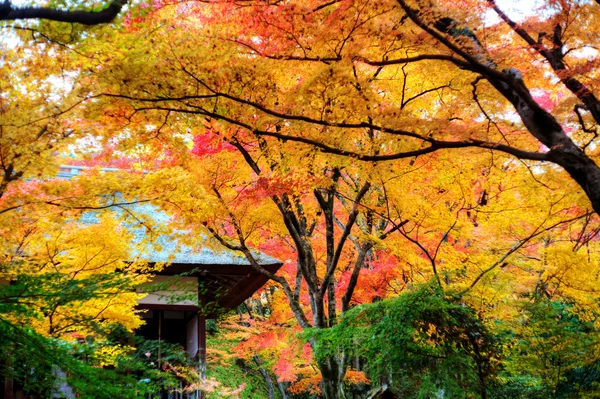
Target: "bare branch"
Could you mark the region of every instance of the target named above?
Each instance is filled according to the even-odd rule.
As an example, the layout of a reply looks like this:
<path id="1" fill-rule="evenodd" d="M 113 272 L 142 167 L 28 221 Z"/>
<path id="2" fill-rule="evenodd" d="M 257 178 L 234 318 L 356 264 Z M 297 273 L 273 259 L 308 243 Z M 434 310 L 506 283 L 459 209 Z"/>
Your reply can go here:
<path id="1" fill-rule="evenodd" d="M 370 189 L 371 185 L 369 182 L 366 182 L 361 189 L 354 200 L 353 208 L 340 238 L 331 263 L 322 281 L 320 289 L 320 295 L 324 295 L 325 291 L 330 280 L 334 273 L 343 248 L 359 213 L 359 205 L 362 199 Z"/>
<path id="2" fill-rule="evenodd" d="M 588 217 L 594 213 L 592 212 L 587 212 L 583 214 L 566 220 L 559 221 L 548 227 L 542 227 L 544 222 L 534 229 L 534 231 L 528 236 L 521 240 L 519 240 L 502 256 L 495 262 L 487 268 L 482 271 L 473 281 L 469 286 L 462 291 L 455 295 L 461 297 L 471 291 L 484 276 L 499 266 L 504 264 L 504 263 L 508 257 L 520 249 L 532 239 L 543 233 L 553 229 L 564 224 L 568 224 L 580 219 Z"/>
<path id="3" fill-rule="evenodd" d="M 50 20 L 60 22 L 77 23 L 89 26 L 108 23 L 114 20 L 121 11 L 124 5 L 127 4 L 127 0 L 115 0 L 104 9 L 97 11 L 69 10 L 61 10 L 49 7 L 14 7 L 9 0 L 5 0 L 0 6 L 0 19 L 5 21 L 14 20 L 39 19 Z"/>
<path id="4" fill-rule="evenodd" d="M 451 55 L 439 54 L 422 54 L 417 56 L 386 60 L 377 61 L 368 59 L 361 57 L 356 57 L 355 60 L 373 66 L 378 66 L 401 65 L 417 62 L 430 60 L 435 61 L 446 61 L 454 64 L 461 69 L 472 71 L 476 70 L 467 62 Z"/>

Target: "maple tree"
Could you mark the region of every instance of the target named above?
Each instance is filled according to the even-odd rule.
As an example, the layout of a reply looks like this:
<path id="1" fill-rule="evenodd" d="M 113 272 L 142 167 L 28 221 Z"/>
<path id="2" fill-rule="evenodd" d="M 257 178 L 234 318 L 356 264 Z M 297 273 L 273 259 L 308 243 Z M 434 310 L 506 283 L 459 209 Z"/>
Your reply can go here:
<path id="1" fill-rule="evenodd" d="M 494 318 L 511 325 L 512 333 L 539 337 L 528 356 L 540 350 L 563 360 L 531 325 L 549 328 L 543 316 L 530 323 L 519 315 L 545 297 L 555 306 L 566 306 L 577 330 L 594 317 L 597 305 L 599 174 L 596 159 L 595 51 L 588 45 L 596 40 L 598 4 L 582 2 L 549 2 L 541 6 L 539 15 L 515 24 L 494 1 L 432 2 L 379 1 L 225 2 L 170 3 L 166 1 L 143 5 L 145 15 L 127 14 L 119 31 L 103 26 L 71 45 L 59 67 L 74 83 L 62 97 L 62 104 L 84 104 L 55 126 L 69 126 L 82 137 L 89 134 L 107 159 L 92 154 L 83 163 L 131 166 L 130 160 L 140 160 L 137 169 L 160 170 L 129 186 L 97 186 L 94 179 L 81 188 L 88 200 L 101 190 L 116 190 L 134 198 L 151 198 L 175 215 L 179 226 L 196 234 L 210 234 L 218 244 L 243 253 L 254 268 L 272 278 L 270 326 L 247 336 L 238 351 L 246 360 L 257 358 L 294 392 L 321 392 L 328 398 L 341 398 L 350 383 L 368 382 L 363 371 L 350 369 L 350 349 L 341 344 L 322 356 L 310 357 L 288 327 L 337 331 L 338 318 L 354 306 L 412 292 L 418 284 L 432 281 L 444 301 L 452 299 L 472 308 L 480 320 L 456 322 L 457 331 L 470 331 L 468 323 L 492 324 Z M 19 179 L 26 159 L 34 172 L 52 155 L 36 134 L 48 138 L 46 125 L 34 118 L 10 133 L 4 166 L 6 187 Z M 251 246 L 290 262 L 276 276 L 259 267 Z M 477 386 L 468 371 L 463 381 L 470 395 L 484 396 L 493 388 Z M 593 365 L 593 359 L 566 359 L 569 374 Z M 536 365 L 536 378 L 547 386 L 557 370 Z M 447 350 L 465 343 L 451 334 L 434 349 Z M 25 96 L 34 109 L 51 98 L 52 84 L 44 97 Z M 28 201 L 54 209 L 45 195 L 35 191 Z M 24 62 L 46 62 L 48 48 L 39 46 L 39 57 L 22 57 Z M 514 378 L 530 360 L 525 356 L 511 364 Z M 14 152 L 13 139 L 26 140 L 26 156 Z M 421 370 L 415 369 L 405 386 L 418 387 Z M 30 113 L 24 107 L 14 113 L 16 122 L 27 118 Z M 389 358 L 389 363 L 406 365 L 406 358 Z M 51 137 L 70 140 L 71 130 Z M 591 327 L 589 342 L 594 342 L 596 331 Z M 428 332 L 417 328 L 408 337 Z M 567 333 L 561 345 L 569 347 Z M 500 20 L 490 22 L 492 11 Z M 319 338 L 309 339 L 315 349 Z M 11 96 L 21 97 L 16 87 Z"/>
<path id="2" fill-rule="evenodd" d="M 584 303 L 591 300 L 584 279 L 563 283 L 563 275 L 594 275 L 593 257 L 577 265 L 565 254 L 595 247 L 596 220 L 588 206 L 598 210 L 594 134 L 590 124 L 592 98 L 571 87 L 594 68 L 572 68 L 573 77 L 561 77 L 568 72 L 532 63 L 536 56 L 551 58 L 545 48 L 558 48 L 543 35 L 532 51 L 523 51 L 513 23 L 489 24 L 481 18 L 492 2 L 465 2 L 455 6 L 382 1 L 363 4 L 350 1 L 326 3 L 304 1 L 296 3 L 248 3 L 243 7 L 235 2 L 177 4 L 161 3 L 142 18 L 128 18 L 117 48 L 104 49 L 101 43 L 113 34 L 107 29 L 97 33 L 98 42 L 84 48 L 96 56 L 96 72 L 81 78 L 88 104 L 84 117 L 104 126 L 108 142 L 119 132 L 123 150 L 144 147 L 150 153 L 171 156 L 188 171 L 189 195 L 173 200 L 184 227 L 209 232 L 223 245 L 244 253 L 252 264 L 251 243 L 260 248 L 271 242 L 276 254 L 288 243 L 296 269 L 270 276 L 279 285 L 300 327 L 331 328 L 340 312 L 350 308 L 355 289 L 368 301 L 434 278 L 448 294 L 466 297 L 485 315 L 495 308 L 510 314 L 516 310 L 509 298 L 538 290 Z M 347 364 L 342 351 L 319 363 L 323 393 L 330 398 L 339 397 Z M 565 12 L 528 23 L 542 33 L 576 14 L 594 18 L 596 4 L 550 5 Z M 393 272 L 378 270 L 364 283 L 387 286 L 379 291 L 362 287 L 357 281 L 379 265 L 389 265 Z M 527 87 L 549 87 L 554 72 L 568 84 L 552 91 Z M 567 57 L 573 66 L 584 62 L 586 58 L 574 50 L 553 57 Z M 558 34 L 563 44 L 579 38 L 572 30 L 561 29 Z M 193 136 L 195 160 L 185 151 Z M 561 166 L 577 185 L 551 163 Z M 286 314 L 274 308 L 274 316 Z"/>
<path id="3" fill-rule="evenodd" d="M 190 181 L 204 189 L 195 195 L 196 200 L 188 203 L 177 202 L 181 217 L 188 221 L 187 228 L 192 229 L 201 226 L 226 247 L 244 253 L 254 268 L 267 275 L 280 286 L 295 320 L 301 328 L 326 328 L 335 325 L 340 307 L 342 311 L 348 310 L 359 275 L 376 240 L 382 240 L 402 225 L 393 223 L 394 213 L 383 219 L 375 212 L 362 212 L 358 207 L 370 196 L 372 201 L 382 200 L 382 191 L 376 190 L 369 195 L 371 184 L 359 178 L 348 170 L 343 171 L 333 165 L 327 166 L 327 157 L 311 156 L 310 161 L 314 171 L 307 176 L 303 170 L 299 174 L 290 168 L 287 149 L 265 142 L 251 144 L 245 139 L 245 146 L 237 141 L 218 154 L 195 147 L 202 163 L 198 165 L 192 160 L 188 167 L 192 174 Z M 284 275 L 274 275 L 260 267 L 249 248 L 250 242 L 259 249 L 268 250 L 262 243 L 269 236 L 278 241 L 279 251 L 288 247 L 287 253 L 279 252 L 295 261 Z M 326 395 L 337 395 L 343 383 L 346 367 L 344 357 L 340 354 L 318 364 L 322 380 L 322 388 Z M 294 381 L 291 363 L 284 361 L 275 368 L 280 379 Z M 344 288 L 336 282 L 341 266 L 347 263 L 345 275 L 350 277 Z M 280 240 L 290 237 L 287 245 Z M 261 154 L 267 155 L 265 161 L 260 160 Z M 239 164 L 246 159 L 247 165 Z M 269 250 L 272 255 L 279 253 Z M 289 358 L 290 354 L 280 354 Z"/>
<path id="4" fill-rule="evenodd" d="M 78 187 L 60 180 L 41 182 L 41 178 L 57 173 L 56 152 L 63 150 L 73 143 L 73 128 L 77 121 L 65 121 L 60 118 L 76 101 L 71 102 L 55 84 L 53 73 L 59 74 L 64 61 L 60 56 L 54 57 L 54 62 L 45 62 L 45 56 L 54 51 L 41 44 L 34 46 L 9 48 L 2 54 L 6 61 L 2 65 L 2 89 L 0 123 L 0 212 L 2 236 L 2 280 L 11 280 L 23 275 L 24 279 L 47 274 L 48 292 L 61 292 L 61 284 L 74 283 L 73 294 L 78 290 L 76 280 L 92 278 L 94 274 L 113 275 L 127 257 L 126 234 L 117 229 L 118 223 L 111 217 L 101 218 L 99 225 L 83 226 L 78 221 L 84 211 L 102 207 L 103 196 L 115 191 L 107 185 L 94 185 L 102 191 L 87 190 L 83 181 Z M 5 297 L 10 304 L 14 295 L 16 306 L 20 298 L 33 304 L 39 295 L 25 295 L 32 287 L 43 285 L 37 278 L 34 283 L 21 287 L 11 286 L 12 293 Z M 46 313 L 47 326 L 39 328 L 51 336 L 64 328 L 52 323 Z M 40 70 L 40 63 L 44 63 L 47 75 L 45 80 L 30 71 Z M 88 303 L 90 314 L 105 307 L 101 301 L 95 305 Z M 35 90 L 23 94 L 22 89 L 35 86 Z M 130 308 L 128 318 L 136 318 Z M 73 299 L 63 298 L 67 304 Z M 82 292 L 82 298 L 91 298 Z M 68 86 L 61 90 L 68 93 Z M 85 318 L 81 311 L 78 317 Z M 21 289 L 23 296 L 17 294 Z"/>

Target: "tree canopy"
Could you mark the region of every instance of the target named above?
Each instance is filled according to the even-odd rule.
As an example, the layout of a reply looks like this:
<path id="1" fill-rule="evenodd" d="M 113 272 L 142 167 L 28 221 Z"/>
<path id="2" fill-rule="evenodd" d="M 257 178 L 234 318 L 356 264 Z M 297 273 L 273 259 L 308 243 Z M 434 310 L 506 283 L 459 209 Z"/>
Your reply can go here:
<path id="1" fill-rule="evenodd" d="M 139 267 L 139 282 L 148 271 L 141 265 L 123 265 L 129 247 L 122 220 L 105 214 L 97 226 L 81 230 L 74 222 L 86 210 L 120 206 L 122 201 L 148 201 L 170 213 L 177 230 L 191 232 L 181 241 L 193 245 L 197 236 L 211 237 L 211 244 L 239 252 L 272 282 L 244 307 L 249 316 L 223 334 L 241 339 L 231 351 L 248 367 L 256 367 L 273 398 L 278 387 L 281 395 L 322 395 L 328 399 L 365 396 L 365 385 L 384 384 L 405 395 L 461 397 L 572 396 L 573 391 L 595 394 L 597 357 L 585 353 L 598 340 L 598 311 L 600 172 L 597 162 L 600 109 L 596 76 L 600 5 L 590 1 L 546 1 L 520 16 L 494 0 L 436 1 L 221 1 L 175 2 L 165 0 L 133 4 L 115 23 L 82 29 L 46 21 L 35 26 L 6 25 L 18 39 L 2 46 L 0 113 L 0 221 L 3 260 L 0 278 L 16 280 L 5 296 L 15 299 L 6 319 L 14 324 L 25 320 L 40 334 L 66 340 L 60 331 L 100 334 L 104 322 L 134 329 L 140 322 L 133 313 L 135 298 L 114 287 L 110 293 L 123 302 L 98 324 L 92 314 L 104 305 L 104 278 L 120 287 L 113 270 Z M 74 181 L 49 180 L 60 164 L 84 165 L 91 169 Z M 276 275 L 261 267 L 250 248 L 257 248 L 286 262 Z M 29 302 L 31 286 L 66 295 Z M 114 3 L 93 17 L 115 18 L 124 4 Z M 123 169 L 109 178 L 98 170 L 102 166 Z M 395 353 L 381 357 L 375 349 L 388 344 Z M 65 309 L 56 319 L 50 308 Z"/>

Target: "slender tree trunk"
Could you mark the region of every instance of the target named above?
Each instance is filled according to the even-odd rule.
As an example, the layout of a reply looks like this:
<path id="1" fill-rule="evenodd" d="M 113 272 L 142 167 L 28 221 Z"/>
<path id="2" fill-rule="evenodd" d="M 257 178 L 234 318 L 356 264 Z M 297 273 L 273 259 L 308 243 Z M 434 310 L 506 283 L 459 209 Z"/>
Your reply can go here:
<path id="1" fill-rule="evenodd" d="M 244 301 L 243 305 L 245 308 L 248 314 L 250 319 L 254 319 L 254 317 L 251 308 L 250 301 L 248 300 L 246 301 Z"/>
<path id="2" fill-rule="evenodd" d="M 281 394 L 282 399 L 289 399 L 289 394 L 288 396 L 287 390 L 290 384 L 291 383 L 285 382 L 277 382 L 277 385 L 279 390 Z"/>
<path id="3" fill-rule="evenodd" d="M 274 388 L 272 380 L 270 375 L 262 366 L 259 358 L 256 354 L 252 357 L 254 361 L 258 367 L 259 371 L 263 377 L 267 386 L 268 392 L 268 398 L 270 399 L 274 399 Z"/>
<path id="4" fill-rule="evenodd" d="M 261 299 L 259 299 L 255 301 L 258 311 L 262 317 L 265 317 L 265 310 L 262 304 Z"/>
<path id="5" fill-rule="evenodd" d="M 318 363 L 319 370 L 321 371 L 322 378 L 321 387 L 323 395 L 325 399 L 344 399 L 345 397 L 343 390 L 343 378 L 345 374 L 345 368 L 342 360 L 336 357 L 330 357 Z"/>
<path id="6" fill-rule="evenodd" d="M 335 283 L 333 279 L 331 279 L 328 284 L 327 292 L 328 304 L 328 326 L 333 327 L 337 322 L 336 300 L 335 293 Z"/>

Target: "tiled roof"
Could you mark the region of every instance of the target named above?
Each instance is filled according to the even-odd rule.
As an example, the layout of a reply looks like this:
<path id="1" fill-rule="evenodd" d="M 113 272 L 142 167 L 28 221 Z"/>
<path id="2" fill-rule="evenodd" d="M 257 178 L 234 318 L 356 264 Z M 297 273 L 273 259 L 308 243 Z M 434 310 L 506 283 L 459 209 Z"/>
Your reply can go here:
<path id="1" fill-rule="evenodd" d="M 250 266 L 248 260 L 241 254 L 223 247 L 219 250 L 215 249 L 216 245 L 208 245 L 209 238 L 203 235 L 195 236 L 195 247 L 179 244 L 178 240 L 169 236 L 162 235 L 155 238 L 152 245 L 142 252 L 132 251 L 132 260 L 140 259 L 153 263 L 169 262 L 173 264 L 202 265 L 229 265 Z M 126 205 L 119 208 L 114 208 L 113 212 L 122 213 L 124 208 L 139 216 L 152 218 L 153 223 L 168 225 L 171 218 L 165 211 L 154 205 L 145 203 Z M 57 177 L 69 179 L 81 173 L 86 167 L 74 166 L 61 166 Z M 282 262 L 261 252 L 253 251 L 256 259 L 260 265 L 280 265 Z M 128 227 L 135 236 L 134 241 L 139 242 L 147 238 L 146 228 L 141 227 Z M 97 223 L 97 214 L 93 212 L 88 212 L 82 216 L 82 222 L 86 224 Z M 112 168 L 102 169 L 108 172 L 119 170 Z"/>
<path id="2" fill-rule="evenodd" d="M 216 245 L 209 245 L 208 238 L 203 235 L 196 236 L 194 247 L 180 244 L 176 236 L 186 232 L 176 231 L 171 235 L 159 235 L 155 237 L 152 244 L 146 245 L 144 251 L 131 250 L 131 261 L 142 260 L 152 263 L 169 263 L 159 274 L 165 275 L 178 275 L 183 274 L 196 277 L 203 292 L 199 293 L 199 311 L 209 318 L 216 316 L 239 305 L 268 281 L 268 277 L 252 268 L 244 256 L 226 248 L 219 250 L 215 249 Z M 112 212 L 123 212 L 127 210 L 143 218 L 150 218 L 153 225 L 168 225 L 172 218 L 162 209 L 148 202 L 110 208 Z M 282 266 L 282 262 L 258 251 L 253 251 L 259 264 L 271 273 L 275 273 Z M 148 235 L 147 229 L 136 223 L 126 227 L 134 234 L 133 244 L 143 244 Z M 58 177 L 69 179 L 81 173 L 84 167 L 65 166 L 60 168 Z M 80 221 L 85 224 L 98 223 L 98 211 L 85 212 Z M 107 172 L 115 171 L 119 169 L 103 169 Z M 140 304 L 139 306 L 148 308 L 148 304 Z M 177 305 L 167 305 L 170 309 Z"/>

